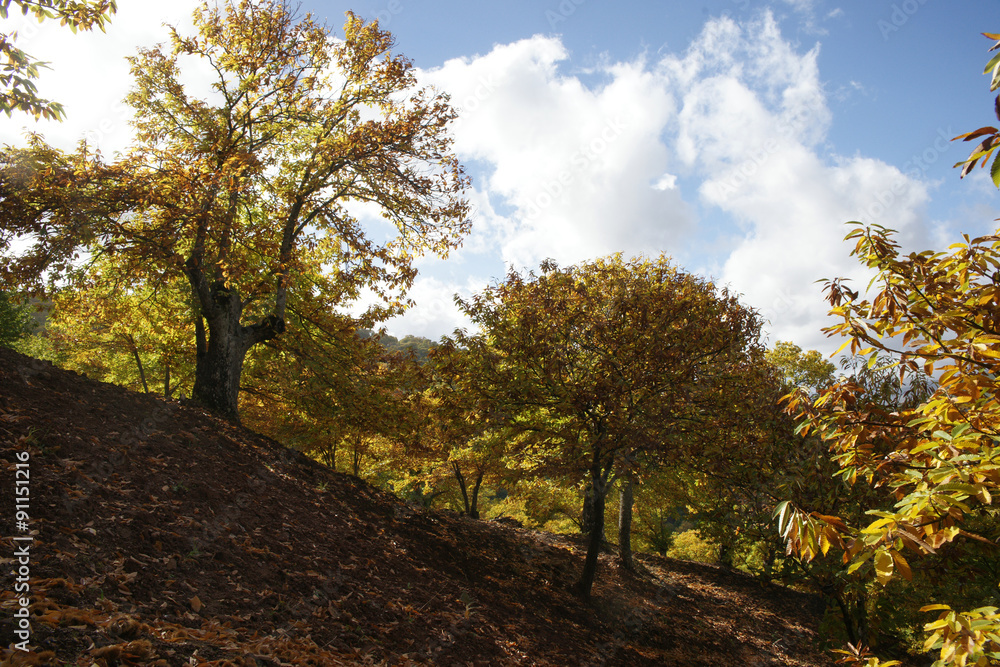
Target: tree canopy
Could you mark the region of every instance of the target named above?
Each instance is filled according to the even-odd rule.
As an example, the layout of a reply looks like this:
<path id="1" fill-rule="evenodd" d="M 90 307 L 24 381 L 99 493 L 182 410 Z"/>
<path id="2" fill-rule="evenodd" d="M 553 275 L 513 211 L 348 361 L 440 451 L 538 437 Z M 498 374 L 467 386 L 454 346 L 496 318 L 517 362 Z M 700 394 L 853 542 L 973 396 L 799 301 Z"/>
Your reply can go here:
<path id="1" fill-rule="evenodd" d="M 29 333 L 31 318 L 27 308 L 22 304 L 18 303 L 6 292 L 0 290 L 0 346 L 9 347 Z"/>
<path id="2" fill-rule="evenodd" d="M 855 223 L 847 238 L 855 241 L 854 256 L 876 273 L 874 294 L 869 298 L 852 290 L 839 279 L 827 281 L 826 291 L 834 316 L 840 320 L 826 332 L 846 336 L 850 352 L 866 357 L 870 367 L 895 368 L 900 392 L 921 394 L 891 410 L 873 408 L 864 388 L 849 379 L 827 388 L 815 400 L 799 392 L 788 406 L 802 418 L 801 432 L 815 432 L 828 442 L 844 480 L 881 490 L 893 504 L 855 518 L 810 513 L 787 502 L 776 510 L 782 532 L 792 550 L 809 559 L 838 547 L 850 572 L 871 564 L 880 584 L 914 577 L 913 558 L 946 558 L 961 564 L 980 548 L 996 559 L 1000 541 L 1000 521 L 994 499 L 1000 491 L 1000 401 L 997 394 L 1000 354 L 1000 233 L 962 240 L 945 251 L 902 252 L 891 229 Z M 1000 613 L 993 603 L 962 611 L 943 595 L 921 609 L 938 617 L 926 623 L 925 651 L 937 651 L 937 665 L 987 665 L 1000 657 Z M 905 380 L 915 374 L 934 377 L 938 385 L 930 391 Z M 876 666 L 863 647 L 852 647 L 853 660 Z M 992 89 L 997 89 L 996 56 L 986 70 L 994 73 Z M 996 600 L 996 589 L 981 591 L 986 600 Z M 979 157 L 974 154 L 963 170 L 963 177 Z M 1000 95 L 996 111 L 1000 119 Z"/>
<path id="3" fill-rule="evenodd" d="M 40 69 L 47 66 L 44 62 L 38 61 L 15 45 L 18 37 L 17 31 L 0 34 L 0 110 L 10 116 L 15 111 L 25 112 L 37 118 L 51 118 L 60 120 L 65 116 L 62 104 L 39 97 L 35 83 Z M 25 16 L 30 15 L 40 22 L 55 19 L 75 33 L 79 29 L 90 30 L 96 27 L 103 32 L 108 21 L 117 10 L 117 0 L 3 0 L 0 4 L 0 18 L 8 19 L 12 4 Z"/>
<path id="4" fill-rule="evenodd" d="M 417 87 L 409 60 L 391 53 L 392 36 L 349 12 L 343 41 L 333 39 L 330 30 L 279 2 L 231 0 L 216 8 L 205 4 L 195 13 L 195 34 L 185 35 L 172 28 L 170 45 L 144 49 L 131 59 L 134 84 L 127 100 L 135 111 L 136 144 L 122 159 L 109 165 L 85 149 L 66 156 L 35 137 L 28 148 L 4 150 L 0 175 L 0 207 L 7 223 L 3 251 L 15 235 L 33 240 L 33 247 L 6 263 L 3 279 L 42 288 L 43 273 L 50 281 L 78 270 L 81 251 L 91 258 L 114 257 L 105 285 L 126 293 L 183 277 L 190 291 L 196 358 L 194 397 L 217 412 L 237 420 L 239 379 L 249 349 L 284 332 L 289 311 L 323 328 L 347 304 L 365 294 L 376 298 L 361 320 L 370 323 L 406 307 L 405 291 L 414 278 L 413 257 L 428 251 L 444 256 L 468 230 L 465 174 L 450 149 L 448 126 L 455 115 L 444 95 Z M 196 58 L 213 72 L 212 94 L 200 99 L 185 87 L 184 70 Z"/>
<path id="5" fill-rule="evenodd" d="M 391 35 L 349 11 L 342 38 L 282 0 L 225 0 L 198 8 L 191 33 L 171 27 L 168 44 L 141 49 L 131 60 L 135 142 L 110 161 L 83 144 L 74 152 L 59 151 L 34 134 L 24 147 L 0 148 L 0 345 L 10 345 L 26 332 L 28 296 L 46 297 L 45 350 L 63 364 L 146 393 L 185 394 L 211 410 L 428 506 L 438 501 L 477 519 L 514 497 L 538 525 L 578 523 L 587 536 L 587 555 L 574 591 L 589 598 L 606 535 L 617 535 L 605 517 L 617 483 L 620 562 L 630 570 L 634 504 L 648 544 L 665 553 L 671 525 L 695 525 L 702 543 L 730 566 L 738 549 L 756 552 L 766 581 L 796 571 L 839 608 L 849 642 L 844 661 L 876 667 L 880 616 L 899 599 L 903 614 L 927 613 L 925 651 L 937 651 L 939 665 L 984 665 L 1000 658 L 999 570 L 1000 519 L 993 499 L 1000 493 L 1000 232 L 959 242 L 944 251 L 902 252 L 891 229 L 850 222 L 855 257 L 876 276 L 864 295 L 837 278 L 825 283 L 835 323 L 826 333 L 848 337 L 842 373 L 819 353 L 784 341 L 765 351 L 760 315 L 729 290 L 679 268 L 668 257 L 602 257 L 563 268 L 548 259 L 535 271 L 511 271 L 458 306 L 477 328 L 440 341 L 373 333 L 376 324 L 406 309 L 420 254 L 448 255 L 470 229 L 467 176 L 454 153 L 450 125 L 457 115 L 445 94 L 418 86 L 412 62 L 395 52 Z M 1 34 L 3 109 L 59 117 L 62 108 L 35 95 L 36 64 Z M 115 1 L 0 0 L 3 13 L 11 6 L 76 28 L 104 27 Z M 961 166 L 963 177 L 981 162 L 1000 188 L 1000 131 L 990 125 L 955 138 L 980 142 Z M 986 66 L 995 90 L 1000 83 L 1000 55 Z M 193 67 L 210 74 L 208 92 L 190 76 Z"/>
<path id="6" fill-rule="evenodd" d="M 667 461 L 685 441 L 684 433 L 712 431 L 713 421 L 733 412 L 726 399 L 741 391 L 755 352 L 759 352 L 760 318 L 725 289 L 680 270 L 665 257 L 625 259 L 614 256 L 565 268 L 544 262 L 540 274 L 509 272 L 506 280 L 459 304 L 483 332 L 477 336 L 458 335 L 456 343 L 470 351 L 477 390 L 506 416 L 513 429 L 524 437 L 511 441 L 524 468 L 587 483 L 595 518 L 579 592 L 588 596 L 594 579 L 604 517 L 605 497 L 614 474 L 636 475 L 641 457 Z"/>

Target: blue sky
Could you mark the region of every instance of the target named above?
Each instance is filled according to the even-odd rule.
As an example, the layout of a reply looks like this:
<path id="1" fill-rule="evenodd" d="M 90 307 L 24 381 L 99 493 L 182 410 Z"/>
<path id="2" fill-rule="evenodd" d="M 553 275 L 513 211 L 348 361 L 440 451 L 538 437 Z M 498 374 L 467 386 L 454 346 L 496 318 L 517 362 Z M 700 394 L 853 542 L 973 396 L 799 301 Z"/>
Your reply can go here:
<path id="1" fill-rule="evenodd" d="M 849 275 L 862 286 L 868 277 L 849 256 L 844 223 L 853 218 L 897 228 L 906 248 L 944 247 L 964 232 L 976 235 L 994 231 L 999 199 L 983 171 L 961 181 L 953 167 L 971 148 L 946 139 L 996 121 L 984 68 L 990 43 L 978 32 L 999 30 L 993 3 L 964 1 L 788 0 L 668 0 L 509 2 L 382 0 L 351 3 L 307 0 L 301 6 L 338 29 L 348 8 L 394 32 L 398 50 L 418 67 L 420 82 L 448 92 L 461 112 L 454 129 L 456 149 L 473 179 L 474 230 L 462 248 L 445 261 L 425 259 L 411 295 L 418 304 L 404 316 L 387 324 L 390 334 L 438 337 L 466 324 L 452 303 L 452 294 L 468 295 L 513 268 L 531 268 L 549 256 L 566 265 L 620 250 L 627 255 L 666 253 L 690 271 L 708 275 L 738 293 L 768 319 L 769 341 L 788 340 L 829 353 L 839 346 L 820 333 L 828 318 L 817 279 Z M 120 0 L 120 12 L 106 35 L 67 36 L 45 27 L 24 31 L 27 51 L 54 64 L 40 84 L 43 93 L 65 102 L 70 119 L 61 125 L 26 123 L 67 148 L 84 135 L 110 153 L 128 144 L 127 112 L 118 104 L 128 84 L 122 56 L 164 38 L 160 22 L 184 23 L 194 4 L 188 0 L 167 4 Z M 17 143 L 25 121 L 0 121 L 0 142 Z"/>

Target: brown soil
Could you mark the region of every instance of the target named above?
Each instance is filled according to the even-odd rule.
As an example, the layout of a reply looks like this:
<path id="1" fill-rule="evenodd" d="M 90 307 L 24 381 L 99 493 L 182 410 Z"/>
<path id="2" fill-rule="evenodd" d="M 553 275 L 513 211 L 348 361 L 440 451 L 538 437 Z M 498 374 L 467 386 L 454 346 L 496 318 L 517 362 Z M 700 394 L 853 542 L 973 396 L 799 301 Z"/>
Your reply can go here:
<path id="1" fill-rule="evenodd" d="M 618 569 L 611 555 L 603 556 L 592 601 L 585 604 L 569 592 L 584 560 L 580 544 L 568 538 L 411 507 L 355 478 L 337 473 L 265 437 L 216 419 L 199 408 L 105 385 L 0 348 L 0 437 L 4 534 L 0 555 L 5 570 L 0 603 L 0 665 L 358 665 L 830 665 L 834 661 L 816 646 L 821 603 L 813 596 L 761 584 L 743 574 L 716 567 L 641 555 L 645 573 L 636 577 Z M 30 652 L 17 650 L 16 551 L 26 543 L 30 546 Z M 30 454 L 29 533 L 15 525 L 14 493 L 18 455 Z"/>

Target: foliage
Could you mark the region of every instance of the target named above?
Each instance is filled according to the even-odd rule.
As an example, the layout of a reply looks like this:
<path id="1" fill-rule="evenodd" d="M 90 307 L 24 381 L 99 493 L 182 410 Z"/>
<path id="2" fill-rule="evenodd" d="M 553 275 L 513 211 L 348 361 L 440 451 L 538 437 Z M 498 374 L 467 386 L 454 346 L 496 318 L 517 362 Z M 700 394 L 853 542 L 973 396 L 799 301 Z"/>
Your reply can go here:
<path id="1" fill-rule="evenodd" d="M 0 33 L 0 110 L 10 117 L 14 111 L 26 112 L 36 119 L 42 118 L 62 120 L 65 116 L 62 104 L 38 97 L 35 81 L 39 77 L 39 68 L 46 67 L 45 63 L 36 60 L 15 45 L 19 34 L 15 31 L 6 34 Z M 74 34 L 80 29 L 90 30 L 96 27 L 103 31 L 112 14 L 117 11 L 117 0 L 1 0 L 0 5 L 0 18 L 7 19 L 12 4 L 16 5 L 24 16 L 31 15 L 40 22 L 49 19 L 59 19 L 60 25 L 68 26 Z"/>
<path id="2" fill-rule="evenodd" d="M 509 273 L 506 280 L 459 304 L 484 333 L 475 336 L 459 333 L 455 345 L 469 350 L 470 374 L 476 392 L 500 413 L 516 438 L 511 438 L 507 456 L 529 473 L 563 479 L 569 484 L 586 484 L 594 503 L 595 526 L 603 526 L 605 497 L 617 471 L 639 476 L 643 462 L 663 462 L 682 456 L 685 445 L 703 446 L 713 438 L 684 437 L 694 433 L 712 433 L 713 422 L 724 417 L 739 421 L 728 400 L 743 390 L 753 351 L 758 349 L 760 319 L 725 290 L 677 269 L 665 258 L 624 260 L 618 255 L 563 269 L 548 261 L 542 264 L 540 275 Z M 587 559 L 578 589 L 583 596 L 589 596 L 601 543 L 599 530 L 592 530 Z"/>
<path id="3" fill-rule="evenodd" d="M 636 491 L 635 516 L 635 531 L 638 545 L 643 549 L 665 555 L 674 542 L 676 535 L 691 526 L 685 505 L 686 496 L 684 487 L 669 470 L 647 475 Z"/>
<path id="4" fill-rule="evenodd" d="M 936 378 L 937 388 L 892 412 L 873 409 L 859 398 L 864 390 L 848 379 L 828 388 L 813 400 L 799 392 L 788 406 L 800 415 L 802 432 L 815 432 L 829 443 L 843 480 L 881 491 L 893 505 L 855 517 L 809 514 L 789 503 L 779 506 L 776 515 L 789 548 L 808 560 L 835 548 L 841 550 L 849 573 L 869 566 L 882 586 L 900 578 L 921 583 L 921 576 L 940 575 L 943 563 L 968 563 L 984 549 L 996 572 L 1000 528 L 994 498 L 1000 487 L 1000 405 L 997 394 L 1000 361 L 1000 234 L 971 239 L 967 236 L 944 252 L 901 252 L 890 229 L 857 225 L 847 236 L 856 242 L 853 254 L 876 274 L 871 285 L 879 285 L 871 300 L 848 288 L 841 279 L 828 281 L 826 289 L 833 315 L 841 320 L 826 332 L 848 336 L 845 347 L 867 358 L 869 367 L 884 366 L 882 354 L 890 354 L 902 394 L 914 390 L 905 380 L 921 373 Z M 920 609 L 924 613 L 938 612 L 938 618 L 923 625 L 928 635 L 922 650 L 937 653 L 937 665 L 985 665 L 1000 657 L 1000 620 L 992 603 L 963 612 L 955 608 L 962 586 L 957 580 Z M 987 127 L 959 138 L 989 135 L 964 164 L 963 176 L 996 148 L 997 130 Z M 992 91 L 1000 81 L 1000 56 L 995 56 L 986 70 L 993 72 Z M 997 600 L 995 576 L 987 589 L 977 591 L 980 599 Z M 997 185 L 998 160 L 991 167 Z M 866 658 L 866 664 L 877 665 L 879 660 Z M 1000 118 L 1000 95 L 995 108 Z"/>
<path id="5" fill-rule="evenodd" d="M 45 331 L 50 355 L 63 366 L 84 373 L 93 378 L 122 385 L 138 391 L 159 393 L 167 398 L 191 393 L 195 366 L 189 353 L 194 344 L 191 327 L 195 312 L 184 282 L 176 279 L 156 285 L 130 280 L 128 276 L 120 274 L 105 257 L 92 261 L 88 271 L 76 274 L 73 281 L 55 295 Z"/>
<path id="6" fill-rule="evenodd" d="M 894 412 L 872 410 L 859 398 L 860 388 L 849 380 L 831 387 L 813 402 L 799 395 L 790 405 L 804 418 L 803 431 L 814 430 L 829 442 L 844 479 L 853 484 L 860 480 L 875 488 L 886 489 L 896 504 L 883 510 L 868 510 L 866 519 L 848 524 L 841 517 L 805 514 L 784 505 L 778 516 L 791 548 L 809 559 L 835 546 L 844 550 L 849 572 L 870 566 L 883 586 L 895 577 L 913 578 L 913 568 L 905 554 L 932 555 L 952 551 L 960 555 L 967 540 L 993 542 L 988 532 L 996 529 L 996 510 L 991 501 L 1000 483 L 1000 457 L 996 446 L 1000 416 L 996 396 L 1000 336 L 995 309 L 999 289 L 993 278 L 1000 266 L 1000 237 L 969 238 L 946 253 L 924 252 L 901 256 L 889 230 L 878 227 L 852 231 L 849 237 L 857 240 L 855 254 L 877 272 L 881 288 L 870 302 L 834 280 L 827 285 L 833 314 L 843 319 L 828 332 L 849 334 L 851 351 L 867 356 L 871 367 L 879 367 L 879 351 L 895 355 L 901 392 L 913 391 L 913 385 L 902 384 L 908 372 L 937 376 L 939 385 L 928 398 Z M 940 664 L 984 660 L 1000 651 L 999 630 L 986 606 L 961 615 L 962 634 L 941 634 L 924 649 L 940 648 Z M 969 529 L 982 519 L 978 533 Z"/>
<path id="7" fill-rule="evenodd" d="M 415 276 L 413 258 L 426 251 L 446 255 L 468 229 L 463 193 L 468 181 L 451 150 L 447 127 L 455 115 L 444 95 L 416 88 L 410 61 L 392 53 L 392 36 L 348 13 L 344 40 L 331 41 L 330 31 L 275 1 L 230 0 L 217 9 L 205 4 L 195 15 L 196 35 L 171 31 L 170 45 L 144 49 L 131 59 L 134 86 L 126 101 L 135 109 L 137 143 L 121 161 L 109 165 L 85 150 L 65 156 L 34 137 L 27 149 L 8 149 L 3 155 L 0 185 L 7 232 L 35 239 L 33 247 L 7 264 L 2 277 L 41 288 L 42 272 L 55 279 L 72 269 L 81 250 L 111 257 L 119 274 L 150 285 L 176 280 L 186 281 L 197 313 L 192 322 L 196 348 L 195 399 L 221 414 L 237 420 L 240 373 L 249 350 L 282 334 L 291 320 L 287 305 L 296 301 L 300 319 L 337 330 L 337 310 L 367 293 L 375 299 L 363 317 L 366 325 L 406 307 L 405 291 Z M 198 59 L 213 72 L 213 95 L 201 100 L 186 89 L 183 68 Z M 377 242 L 361 215 L 380 217 L 394 233 Z"/>
<path id="8" fill-rule="evenodd" d="M 385 333 L 376 332 L 369 329 L 358 329 L 358 335 L 364 338 L 376 336 L 384 347 L 391 352 L 407 353 L 412 352 L 419 364 L 425 364 L 429 359 L 431 351 L 437 346 L 432 340 L 420 336 L 406 335 L 401 339 Z"/>
<path id="9" fill-rule="evenodd" d="M 251 358 L 245 376 L 245 419 L 248 425 L 333 467 L 343 466 L 356 476 L 361 476 L 366 459 L 377 449 L 381 458 L 391 458 L 393 447 L 400 448 L 404 440 L 412 437 L 417 426 L 411 400 L 420 392 L 423 380 L 414 363 L 405 356 L 388 353 L 375 338 L 358 336 L 352 318 L 342 317 L 335 331 L 328 323 L 321 328 L 298 316 L 299 305 L 293 301 L 289 309 L 293 324 L 285 336 L 270 342 Z M 274 373 L 273 368 L 283 368 L 286 372 Z"/>
<path id="10" fill-rule="evenodd" d="M 396 352 L 412 352 L 418 363 L 423 364 L 427 363 L 435 346 L 434 342 L 427 338 L 410 335 L 406 335 L 401 340 L 388 335 L 382 337 L 382 343 L 388 350 Z"/>
<path id="11" fill-rule="evenodd" d="M 1000 145 L 1000 130 L 991 126 L 986 126 L 958 136 L 955 140 L 961 139 L 966 142 L 983 137 L 965 160 L 956 164 L 955 167 L 963 166 L 960 177 L 964 177 L 973 170 L 978 162 L 982 160 L 981 164 L 984 169 L 993 157 L 990 167 L 991 179 L 995 185 L 1000 189 L 1000 153 L 994 154 L 996 150 Z M 983 74 L 991 74 L 991 79 L 990 91 L 994 91 L 1000 88 L 1000 52 L 990 59 Z M 1000 34 L 984 33 L 982 34 L 994 42 L 990 52 L 1000 49 Z M 994 109 L 996 117 L 1000 121 L 1000 94 L 995 99 Z"/>
<path id="12" fill-rule="evenodd" d="M 714 563 L 718 561 L 719 545 L 703 537 L 697 529 L 690 529 L 676 535 L 673 540 L 673 544 L 665 554 L 669 557 L 684 560 L 707 563 Z"/>
<path id="13" fill-rule="evenodd" d="M 31 317 L 27 307 L 23 304 L 18 303 L 8 292 L 0 291 L 0 346 L 10 347 L 30 333 L 31 327 Z"/>
<path id="14" fill-rule="evenodd" d="M 766 353 L 766 361 L 780 371 L 784 383 L 788 390 L 795 387 L 802 388 L 812 392 L 818 391 L 830 385 L 834 380 L 836 368 L 832 363 L 823 358 L 822 354 L 815 350 L 804 352 L 799 346 L 787 341 L 778 341 L 773 348 Z"/>
<path id="15" fill-rule="evenodd" d="M 835 603 L 849 642 L 854 645 L 876 648 L 880 651 L 904 651 L 911 635 L 910 627 L 916 621 L 911 608 L 901 604 L 901 592 L 897 586 L 890 590 L 879 582 L 874 562 L 867 562 L 858 567 L 831 559 L 814 560 L 807 555 L 799 565 L 813 586 Z M 893 500 L 882 491 L 851 479 L 829 455 L 823 439 L 810 434 L 800 433 L 798 437 L 803 455 L 799 457 L 798 469 L 800 473 L 795 479 L 781 487 L 787 502 L 778 507 L 809 507 L 816 515 L 844 517 L 853 522 L 863 521 L 867 513 L 891 511 Z M 843 369 L 850 372 L 840 380 L 856 387 L 854 409 L 880 420 L 917 405 L 932 393 L 934 385 L 930 378 L 921 372 L 907 371 L 901 384 L 898 369 L 893 368 L 888 356 L 872 366 L 862 356 L 843 360 Z M 807 396 L 806 391 L 800 387 L 801 396 Z M 816 400 L 817 394 L 812 392 L 809 397 Z"/>

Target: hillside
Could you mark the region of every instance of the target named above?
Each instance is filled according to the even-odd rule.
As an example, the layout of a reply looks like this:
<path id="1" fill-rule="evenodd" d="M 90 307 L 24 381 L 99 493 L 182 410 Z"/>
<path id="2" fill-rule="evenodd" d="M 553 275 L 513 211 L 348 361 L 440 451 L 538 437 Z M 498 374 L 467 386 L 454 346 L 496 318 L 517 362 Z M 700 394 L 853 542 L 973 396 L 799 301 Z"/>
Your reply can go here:
<path id="1" fill-rule="evenodd" d="M 15 579 L 7 573 L 0 596 L 3 665 L 357 665 L 831 665 L 832 660 L 816 647 L 820 604 L 812 596 L 761 585 L 747 576 L 715 567 L 655 557 L 639 558 L 650 574 L 635 578 L 617 570 L 610 555 L 604 557 L 592 603 L 584 604 L 567 592 L 581 568 L 583 552 L 573 540 L 447 513 L 419 511 L 355 478 L 336 473 L 268 439 L 216 419 L 198 408 L 99 383 L 0 348 L 0 446 L 3 450 L 4 572 L 23 567 L 12 554 L 29 544 L 31 653 L 14 650 L 18 597 Z M 14 490 L 19 455 L 30 454 L 27 504 L 33 541 L 15 525 Z"/>

